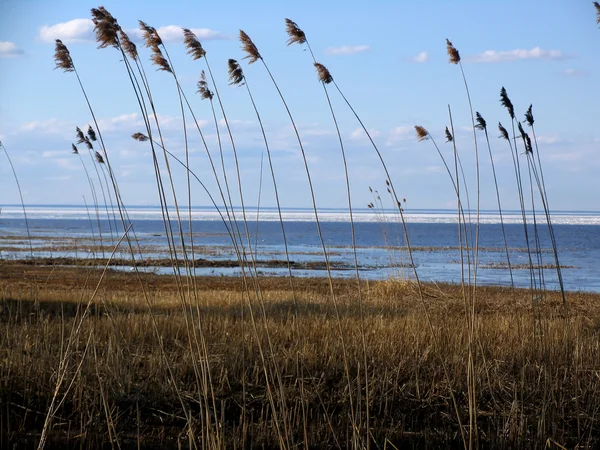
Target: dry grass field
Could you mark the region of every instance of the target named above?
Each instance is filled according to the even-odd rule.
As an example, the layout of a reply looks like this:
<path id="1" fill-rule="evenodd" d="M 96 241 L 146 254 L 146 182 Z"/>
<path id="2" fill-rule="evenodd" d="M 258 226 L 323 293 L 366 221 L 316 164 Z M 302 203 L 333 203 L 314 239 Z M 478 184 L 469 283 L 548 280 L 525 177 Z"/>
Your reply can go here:
<path id="1" fill-rule="evenodd" d="M 260 278 L 263 306 L 253 306 L 241 293 L 241 278 L 214 277 L 197 279 L 197 302 L 182 306 L 177 291 L 182 288 L 175 277 L 141 274 L 145 295 L 135 274 L 107 271 L 92 302 L 88 303 L 102 275 L 98 269 L 37 267 L 5 262 L 0 265 L 0 425 L 2 444 L 36 445 L 49 411 L 53 411 L 46 444 L 50 448 L 138 448 L 195 447 L 188 443 L 218 441 L 225 448 L 279 448 L 282 438 L 287 448 L 344 448 L 352 444 L 354 426 L 363 433 L 368 407 L 371 448 L 435 448 L 442 445 L 462 447 L 459 417 L 464 428 L 468 416 L 466 363 L 468 352 L 464 305 L 460 286 L 425 285 L 425 305 L 419 299 L 413 284 L 389 281 L 362 284 L 367 367 L 364 371 L 360 312 L 355 281 L 334 280 L 338 300 L 339 324 L 329 296 L 327 279 L 295 279 L 295 303 L 285 278 Z M 594 448 L 599 442 L 600 374 L 600 294 L 568 293 L 569 307 L 564 311 L 560 294 L 548 293 L 533 312 L 529 291 L 483 286 L 479 288 L 476 315 L 475 379 L 477 388 L 477 441 L 484 447 L 503 448 L 559 446 Z M 206 350 L 198 352 L 191 330 L 202 328 Z M 343 335 L 351 383 L 347 383 L 340 331 Z M 426 326 L 425 307 L 433 328 Z"/>

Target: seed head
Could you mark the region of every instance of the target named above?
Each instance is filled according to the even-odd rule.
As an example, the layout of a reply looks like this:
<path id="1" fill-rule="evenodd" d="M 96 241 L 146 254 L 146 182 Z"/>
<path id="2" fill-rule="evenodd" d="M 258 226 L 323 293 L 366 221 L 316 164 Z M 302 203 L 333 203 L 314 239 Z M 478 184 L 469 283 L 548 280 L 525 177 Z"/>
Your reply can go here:
<path id="1" fill-rule="evenodd" d="M 95 141 L 97 140 L 95 131 L 94 130 L 91 126 L 91 125 L 88 126 L 87 135 L 91 141 Z"/>
<path id="2" fill-rule="evenodd" d="M 184 44 L 188 50 L 187 54 L 191 54 L 193 59 L 196 60 L 201 58 L 205 56 L 206 52 L 203 48 L 201 44 L 198 40 L 195 34 L 189 29 L 183 28 L 184 40 Z"/>
<path id="3" fill-rule="evenodd" d="M 520 122 L 518 122 L 518 129 L 521 135 L 525 148 L 525 152 L 528 153 L 532 153 L 532 151 L 531 140 L 529 136 L 524 130 Z"/>
<path id="4" fill-rule="evenodd" d="M 475 128 L 480 130 L 485 132 L 487 124 L 484 118 L 483 118 L 479 112 L 476 112 L 476 119 L 477 125 L 476 123 Z"/>
<path id="5" fill-rule="evenodd" d="M 453 142 L 453 137 L 451 133 L 448 128 L 447 126 L 445 129 L 446 142 Z"/>
<path id="6" fill-rule="evenodd" d="M 425 140 L 429 139 L 429 134 L 427 130 L 424 127 L 420 126 L 414 126 L 418 139 L 419 142 Z"/>
<path id="7" fill-rule="evenodd" d="M 244 74 L 242 69 L 240 65 L 237 61 L 233 59 L 228 59 L 228 68 L 230 85 L 237 85 L 241 86 L 245 83 L 244 78 Z"/>
<path id="8" fill-rule="evenodd" d="M 529 133 L 525 133 L 523 138 L 524 140 L 525 148 L 526 152 L 533 154 L 532 143 L 529 135 L 527 134 Z"/>
<path id="9" fill-rule="evenodd" d="M 498 138 L 502 138 L 508 141 L 510 140 L 509 137 L 509 135 L 507 131 L 502 125 L 499 121 L 498 127 L 501 134 Z"/>
<path id="10" fill-rule="evenodd" d="M 133 43 L 125 32 L 121 29 L 119 33 L 119 37 L 121 45 L 126 54 L 134 61 L 138 60 L 138 55 L 137 46 Z"/>
<path id="11" fill-rule="evenodd" d="M 525 121 L 528 125 L 528 126 L 532 127 L 534 123 L 534 119 L 532 111 L 532 105 L 530 105 L 525 114 Z"/>
<path id="12" fill-rule="evenodd" d="M 150 48 L 157 47 L 162 44 L 162 40 L 158 34 L 155 28 L 148 25 L 144 21 L 139 20 L 138 22 L 143 33 L 143 38 L 145 42 L 146 47 Z"/>
<path id="13" fill-rule="evenodd" d="M 72 144 L 72 153 L 74 154 L 78 154 L 78 150 L 76 146 L 74 145 L 76 144 Z"/>
<path id="14" fill-rule="evenodd" d="M 105 48 L 111 46 L 117 48 L 119 47 L 118 33 L 121 29 L 117 21 L 103 6 L 91 9 L 92 20 L 94 24 L 94 30 L 96 37 L 96 41 L 100 44 L 98 48 Z"/>
<path id="15" fill-rule="evenodd" d="M 242 50 L 248 54 L 243 58 L 249 60 L 249 64 L 251 64 L 262 58 L 257 48 L 248 35 L 242 30 L 240 30 L 240 36 L 239 38 L 242 44 Z"/>
<path id="16" fill-rule="evenodd" d="M 77 144 L 79 144 L 84 143 L 86 138 L 83 133 L 81 129 L 78 127 L 76 127 Z"/>
<path id="17" fill-rule="evenodd" d="M 446 38 L 447 47 L 447 51 L 449 58 L 449 62 L 453 64 L 458 64 L 461 60 L 459 52 L 453 45 L 452 42 L 447 39 Z"/>
<path id="18" fill-rule="evenodd" d="M 61 69 L 65 72 L 71 72 L 75 70 L 73 62 L 70 56 L 70 53 L 66 46 L 65 46 L 60 39 L 56 39 L 55 50 L 55 55 L 54 57 L 56 65 L 55 69 Z"/>
<path id="19" fill-rule="evenodd" d="M 136 140 L 142 142 L 147 141 L 149 138 L 147 136 L 140 132 L 133 133 L 131 137 Z"/>
<path id="20" fill-rule="evenodd" d="M 295 22 L 291 20 L 286 18 L 285 20 L 286 24 L 286 31 L 289 37 L 290 37 L 287 42 L 287 45 L 290 45 L 294 43 L 302 44 L 306 42 L 306 37 L 304 32 L 299 28 Z"/>
<path id="21" fill-rule="evenodd" d="M 509 115 L 513 120 L 515 118 L 514 107 L 511 101 L 508 96 L 506 91 L 504 87 L 501 88 L 500 97 L 500 101 L 503 106 L 508 110 L 509 114 Z"/>
<path id="22" fill-rule="evenodd" d="M 91 150 L 93 149 L 93 145 L 89 138 L 86 136 L 84 139 L 83 143 L 85 143 L 88 149 Z"/>
<path id="23" fill-rule="evenodd" d="M 101 154 L 97 151 L 95 153 L 95 157 L 98 163 L 100 164 L 104 164 L 104 159 Z"/>
<path id="24" fill-rule="evenodd" d="M 319 63 L 315 62 L 314 65 L 316 68 L 319 80 L 323 83 L 326 84 L 332 83 L 333 79 L 328 69 L 323 65 Z"/>
<path id="25" fill-rule="evenodd" d="M 164 57 L 159 47 L 157 46 L 152 46 L 151 48 L 152 54 L 151 59 L 154 64 L 158 66 L 158 71 L 165 71 L 171 73 L 173 73 L 168 62 Z"/>
<path id="26" fill-rule="evenodd" d="M 596 1 L 593 2 L 593 3 L 596 10 L 597 18 L 597 24 L 600 24 L 600 3 L 599 3 Z"/>
<path id="27" fill-rule="evenodd" d="M 198 89 L 197 93 L 199 93 L 202 99 L 207 99 L 212 101 L 213 97 L 213 94 L 208 87 L 204 70 L 203 70 L 200 75 L 200 79 L 197 84 Z"/>

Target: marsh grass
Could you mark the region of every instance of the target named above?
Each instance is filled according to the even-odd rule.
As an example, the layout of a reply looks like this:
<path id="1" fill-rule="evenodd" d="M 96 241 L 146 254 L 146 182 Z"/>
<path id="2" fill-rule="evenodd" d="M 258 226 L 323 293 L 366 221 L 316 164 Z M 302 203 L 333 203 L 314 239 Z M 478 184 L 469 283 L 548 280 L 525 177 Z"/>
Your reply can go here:
<path id="1" fill-rule="evenodd" d="M 81 443 L 87 449 L 108 441 L 109 420 L 113 436 L 124 446 L 136 439 L 136 428 L 140 426 L 142 443 L 156 442 L 169 447 L 180 438 L 184 426 L 200 426 L 196 415 L 190 425 L 177 395 L 181 396 L 188 410 L 197 411 L 199 407 L 190 347 L 186 344 L 184 316 L 174 289 L 177 283 L 173 276 L 142 275 L 153 301 L 152 314 L 146 307 L 143 295 L 136 291 L 136 281 L 127 274 L 111 274 L 102 283 L 105 287 L 92 301 L 68 357 L 71 389 L 61 388 L 61 401 L 49 441 Z M 549 320 L 543 338 L 553 351 L 546 359 L 539 354 L 529 316 L 532 312 L 527 290 L 516 289 L 518 317 L 512 316 L 513 302 L 509 289 L 479 286 L 477 337 L 486 362 L 477 365 L 479 428 L 486 431 L 480 440 L 514 448 L 531 446 L 549 437 L 565 445 L 593 445 L 597 442 L 596 419 L 600 389 L 596 379 L 600 357 L 598 295 L 573 294 L 570 322 L 577 350 L 577 376 L 574 371 L 568 343 L 562 339 L 564 323 L 559 292 L 549 294 L 543 309 Z M 444 346 L 437 345 L 424 322 L 414 284 L 390 282 L 365 284 L 363 320 L 352 281 L 336 281 L 339 314 L 347 339 L 348 360 L 353 381 L 363 372 L 359 367 L 363 352 L 360 322 L 365 320 L 367 349 L 371 362 L 370 380 L 372 421 L 370 430 L 375 441 L 402 444 L 407 437 L 439 444 L 455 440 L 460 433 L 452 412 L 440 360 L 444 361 L 456 393 L 460 413 L 468 412 L 465 360 L 468 356 L 460 285 L 423 285 L 432 322 Z M 353 393 L 346 390 L 345 373 L 335 309 L 329 300 L 327 280 L 296 280 L 298 308 L 297 325 L 304 338 L 299 343 L 291 326 L 292 294 L 278 279 L 261 280 L 271 338 L 286 386 L 289 424 L 294 425 L 293 437 L 303 439 L 301 401 L 307 402 L 308 447 L 349 446 L 347 428 L 351 423 L 342 406 Z M 49 283 L 34 302 L 27 284 L 31 279 L 48 277 L 48 269 L 27 268 L 21 283 L 10 283 L 24 268 L 3 268 L 8 276 L 0 285 L 3 308 L 0 318 L 6 331 L 2 344 L 2 425 L 10 423 L 11 437 L 39 431 L 41 416 L 35 412 L 47 409 L 64 328 L 71 329 L 81 309 L 81 294 L 68 290 L 66 280 L 83 286 L 88 272 L 75 269 L 58 269 L 49 279 Z M 242 319 L 241 308 L 249 308 L 238 294 L 238 279 L 204 279 L 197 297 L 204 320 L 219 420 L 224 432 L 223 443 L 228 449 L 240 444 L 245 432 L 257 446 L 278 447 L 258 345 L 250 328 L 248 309 Z M 295 361 L 288 356 L 294 353 L 311 376 L 304 379 L 303 401 L 297 384 Z M 90 298 L 102 274 L 100 270 L 91 274 L 83 298 Z M 578 442 L 572 425 L 576 419 L 575 396 L 580 401 L 581 438 Z M 246 388 L 246 423 L 240 423 L 242 390 Z M 160 349 L 161 344 L 169 357 L 172 379 Z M 158 333 L 147 332 L 154 319 Z M 328 410 L 329 426 L 321 413 Z M 261 332 L 261 341 L 266 345 L 266 335 Z M 517 334 L 517 320 L 523 333 Z"/>

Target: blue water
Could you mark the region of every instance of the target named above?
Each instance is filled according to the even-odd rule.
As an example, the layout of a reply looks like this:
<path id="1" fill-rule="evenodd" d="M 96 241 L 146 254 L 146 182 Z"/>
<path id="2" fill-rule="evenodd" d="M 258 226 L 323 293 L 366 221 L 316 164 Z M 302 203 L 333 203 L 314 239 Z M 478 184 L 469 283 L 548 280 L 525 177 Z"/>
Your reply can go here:
<path id="1" fill-rule="evenodd" d="M 418 276 L 425 281 L 460 282 L 461 271 L 458 229 L 455 212 L 442 210 L 416 210 L 406 212 L 408 235 Z M 562 270 L 565 287 L 569 290 L 600 291 L 600 212 L 559 212 L 552 215 L 553 228 L 557 244 L 560 265 L 569 267 Z M 355 213 L 356 242 L 361 278 L 381 279 L 393 276 L 414 278 L 402 225 L 393 211 L 381 211 L 377 214 L 363 208 Z M 34 257 L 57 256 L 102 256 L 100 249 L 95 253 L 87 251 L 92 243 L 99 244 L 98 224 L 94 215 L 91 222 L 84 207 L 78 206 L 27 206 L 28 221 L 32 240 Z M 478 270 L 478 283 L 510 286 L 510 272 L 506 269 L 490 268 L 507 262 L 498 213 L 486 211 L 481 215 Z M 192 225 L 196 258 L 236 260 L 230 234 L 213 208 L 194 208 Z M 283 215 L 291 261 L 323 261 L 323 253 L 312 211 L 308 209 L 285 209 Z M 354 277 L 351 228 L 346 211 L 328 209 L 320 211 L 321 227 L 330 260 L 348 266 L 334 271 L 334 276 Z M 257 222 L 257 211 L 247 210 L 248 228 L 252 249 L 258 260 L 285 260 L 284 243 L 276 210 L 262 208 Z M 137 238 L 144 258 L 165 257 L 169 252 L 159 208 L 150 207 L 130 207 L 128 211 L 132 227 L 131 237 Z M 30 257 L 29 242 L 22 210 L 17 206 L 2 206 L 0 217 L 0 258 L 11 259 Z M 508 210 L 505 214 L 505 228 L 512 264 L 522 268 L 513 270 L 515 285 L 530 287 L 527 246 L 520 213 Z M 541 264 L 555 264 L 548 228 L 544 218 L 538 216 L 538 236 L 541 250 Z M 123 227 L 119 220 L 108 223 L 105 212 L 100 221 L 107 256 L 123 232 Z M 556 269 L 544 269 L 543 274 L 547 289 L 558 289 Z M 197 269 L 197 274 L 239 274 L 238 269 Z M 293 270 L 296 276 L 325 276 L 325 270 L 299 270 Z M 286 275 L 287 268 L 261 268 L 261 273 Z M 240 211 L 236 212 L 245 247 L 248 247 Z M 535 248 L 531 214 L 528 218 L 531 249 Z M 118 257 L 128 258 L 127 246 L 123 243 L 116 253 Z M 186 220 L 181 224 L 189 246 L 189 224 Z M 170 273 L 171 268 L 149 268 L 157 273 Z M 470 242 L 474 242 L 476 228 L 472 224 Z M 173 230 L 178 231 L 177 223 L 173 222 Z M 537 256 L 533 254 L 534 264 L 538 264 Z"/>

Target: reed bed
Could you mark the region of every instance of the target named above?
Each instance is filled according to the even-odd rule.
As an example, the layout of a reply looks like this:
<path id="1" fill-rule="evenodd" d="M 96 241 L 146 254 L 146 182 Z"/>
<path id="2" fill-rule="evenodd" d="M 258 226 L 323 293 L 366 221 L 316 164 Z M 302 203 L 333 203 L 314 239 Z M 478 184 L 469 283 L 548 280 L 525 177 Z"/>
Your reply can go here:
<path id="1" fill-rule="evenodd" d="M 467 377 L 468 341 L 460 285 L 424 286 L 432 323 L 444 345 L 437 346 L 423 320 L 419 297 L 411 283 L 380 282 L 364 284 L 362 309 L 352 281 L 337 281 L 339 319 L 345 334 L 352 390 L 348 392 L 336 313 L 328 298 L 327 280 L 310 279 L 296 280 L 296 310 L 290 290 L 277 279 L 263 279 L 262 286 L 270 337 L 286 391 L 288 422 L 293 427 L 289 439 L 311 448 L 348 447 L 348 428 L 352 422 L 344 403 L 365 386 L 361 380 L 364 337 L 368 358 L 372 442 L 460 444 L 460 436 L 440 359 L 445 362 L 461 415 L 468 416 Z M 154 304 L 149 311 L 130 274 L 110 274 L 94 301 L 69 358 L 67 379 L 58 395 L 60 402 L 48 443 L 84 442 L 87 449 L 101 444 L 137 445 L 188 446 L 185 426 L 199 428 L 202 422 L 191 352 L 185 337 L 185 320 L 175 289 L 178 281 L 172 276 L 142 275 Z M 534 333 L 527 290 L 516 289 L 515 304 L 508 288 L 480 287 L 477 311 L 477 355 L 482 361 L 476 365 L 480 441 L 504 448 L 527 447 L 550 438 L 565 445 L 596 445 L 599 402 L 600 316 L 596 307 L 599 295 L 572 294 L 569 323 L 573 340 L 566 339 L 560 293 L 549 294 L 543 307 L 544 324 L 543 347 Z M 14 268 L 5 270 L 11 281 L 24 272 L 20 282 L 1 282 L 3 330 L 1 387 L 3 436 L 11 442 L 37 438 L 54 389 L 57 366 L 63 355 L 65 332 L 71 328 L 101 273 L 75 269 Z M 239 282 L 236 278 L 201 279 L 198 300 L 209 350 L 218 421 L 223 430 L 223 446 L 278 447 L 277 432 L 273 424 L 258 345 L 251 331 L 248 307 L 239 296 Z M 295 366 L 299 364 L 311 375 L 304 378 L 301 396 Z M 172 379 L 161 353 L 158 335 L 169 358 Z M 32 293 L 32 282 L 48 278 L 48 284 Z M 191 415 L 190 424 L 180 403 L 177 390 Z M 265 331 L 258 333 L 263 345 L 268 345 Z M 305 437 L 300 433 L 305 419 L 309 430 Z M 147 332 L 155 320 L 158 334 Z M 114 434 L 110 440 L 107 432 L 109 420 Z M 304 339 L 298 341 L 292 321 Z M 307 404 L 305 416 L 301 414 L 301 401 Z M 359 332 L 362 320 L 367 333 Z"/>

